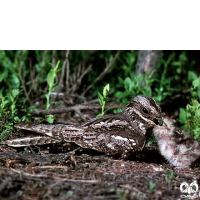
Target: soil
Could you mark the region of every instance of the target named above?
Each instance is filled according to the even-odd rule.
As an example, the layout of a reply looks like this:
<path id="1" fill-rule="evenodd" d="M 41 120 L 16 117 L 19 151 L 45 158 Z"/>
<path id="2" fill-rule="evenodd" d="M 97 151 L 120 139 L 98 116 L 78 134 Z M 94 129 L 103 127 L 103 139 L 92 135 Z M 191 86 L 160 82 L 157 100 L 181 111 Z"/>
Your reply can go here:
<path id="1" fill-rule="evenodd" d="M 180 199 L 180 195 L 184 195 L 180 191 L 180 184 L 183 182 L 192 183 L 195 179 L 200 185 L 200 167 L 197 165 L 192 168 L 183 170 L 179 170 L 168 164 L 160 155 L 156 147 L 147 147 L 141 152 L 126 160 L 115 157 L 110 157 L 95 151 L 82 149 L 61 143 L 60 144 L 46 145 L 39 147 L 33 147 L 17 149 L 13 149 L 1 146 L 0 159 L 0 199 L 19 200 L 63 200 L 67 199 L 72 200 L 76 200 L 80 199 L 87 200 L 119 200 L 132 199 L 136 200 L 151 199 L 159 199 L 163 200 Z M 75 150 L 65 150 L 65 146 L 69 147 Z"/>

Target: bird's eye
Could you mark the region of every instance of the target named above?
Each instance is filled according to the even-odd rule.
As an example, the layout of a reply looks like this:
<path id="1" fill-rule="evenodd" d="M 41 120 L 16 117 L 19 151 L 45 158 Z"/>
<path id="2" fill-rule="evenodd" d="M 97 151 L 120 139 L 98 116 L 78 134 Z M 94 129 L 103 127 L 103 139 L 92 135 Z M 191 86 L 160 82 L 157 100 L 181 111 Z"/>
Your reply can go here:
<path id="1" fill-rule="evenodd" d="M 148 110 L 145 108 L 143 108 L 143 112 L 146 114 L 148 114 Z"/>

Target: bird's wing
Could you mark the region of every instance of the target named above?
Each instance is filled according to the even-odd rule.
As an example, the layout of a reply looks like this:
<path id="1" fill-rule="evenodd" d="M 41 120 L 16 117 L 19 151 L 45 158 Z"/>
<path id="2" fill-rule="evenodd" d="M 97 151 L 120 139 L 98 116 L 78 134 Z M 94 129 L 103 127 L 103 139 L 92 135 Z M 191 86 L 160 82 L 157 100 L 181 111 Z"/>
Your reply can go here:
<path id="1" fill-rule="evenodd" d="M 140 149 L 141 148 L 145 145 L 146 139 L 145 135 L 141 134 L 140 126 L 136 123 L 132 126 L 125 118 L 121 118 L 121 116 L 115 115 L 107 115 L 102 117 L 94 119 L 90 121 L 83 124 L 82 125 L 83 130 L 84 128 L 84 133 L 81 140 L 80 140 L 75 143 L 79 143 L 79 145 L 83 147 L 90 148 L 103 152 L 107 154 L 125 154 L 125 152 L 128 152 Z"/>

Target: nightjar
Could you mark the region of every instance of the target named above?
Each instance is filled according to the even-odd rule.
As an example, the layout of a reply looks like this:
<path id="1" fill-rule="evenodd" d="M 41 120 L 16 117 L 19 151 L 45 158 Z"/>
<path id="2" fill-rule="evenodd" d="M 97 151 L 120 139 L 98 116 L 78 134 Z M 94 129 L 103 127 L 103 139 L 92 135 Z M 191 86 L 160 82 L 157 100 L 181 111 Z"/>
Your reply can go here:
<path id="1" fill-rule="evenodd" d="M 113 155 L 118 154 L 123 157 L 127 157 L 130 153 L 137 150 L 141 150 L 145 145 L 147 140 L 151 134 L 152 130 L 155 125 L 162 124 L 162 120 L 161 109 L 154 99 L 144 96 L 136 96 L 126 107 L 124 111 L 118 114 L 110 114 L 100 117 L 92 119 L 78 126 L 66 125 L 59 124 L 51 125 L 46 125 L 42 124 L 38 125 L 28 124 L 18 124 L 15 126 L 16 128 L 28 130 L 39 133 L 46 136 L 68 142 L 73 142 L 82 147 L 96 150 L 104 153 L 108 155 Z M 17 146 L 17 140 L 7 141 L 8 146 Z"/>
<path id="2" fill-rule="evenodd" d="M 177 127 L 175 126 L 174 121 L 164 117 L 164 121 L 163 126 L 155 126 L 153 130 L 154 135 L 155 134 L 156 138 L 159 148 L 160 152 L 165 158 L 170 163 L 176 167 L 181 168 L 185 168 L 191 166 L 200 156 L 200 147 L 199 142 L 193 139 L 188 133 L 183 130 L 181 130 Z"/>

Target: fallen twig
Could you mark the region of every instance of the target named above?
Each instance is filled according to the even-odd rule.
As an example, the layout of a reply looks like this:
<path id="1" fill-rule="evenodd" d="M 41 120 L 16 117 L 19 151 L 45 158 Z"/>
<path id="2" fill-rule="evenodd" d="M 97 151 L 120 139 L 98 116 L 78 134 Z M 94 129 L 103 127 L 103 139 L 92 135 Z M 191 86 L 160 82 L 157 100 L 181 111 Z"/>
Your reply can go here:
<path id="1" fill-rule="evenodd" d="M 100 183 L 100 181 L 98 180 L 88 180 L 72 179 L 64 178 L 56 176 L 52 176 L 54 177 L 48 175 L 40 174 L 33 174 L 26 172 L 24 172 L 24 171 L 11 168 L 12 172 L 14 172 L 20 174 L 20 175 L 24 180 L 24 178 L 33 180 L 34 178 L 34 180 L 47 179 L 51 179 L 55 182 L 67 182 L 80 183 L 93 184 Z"/>

